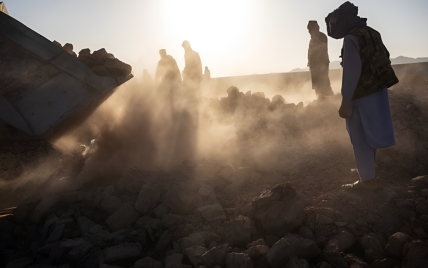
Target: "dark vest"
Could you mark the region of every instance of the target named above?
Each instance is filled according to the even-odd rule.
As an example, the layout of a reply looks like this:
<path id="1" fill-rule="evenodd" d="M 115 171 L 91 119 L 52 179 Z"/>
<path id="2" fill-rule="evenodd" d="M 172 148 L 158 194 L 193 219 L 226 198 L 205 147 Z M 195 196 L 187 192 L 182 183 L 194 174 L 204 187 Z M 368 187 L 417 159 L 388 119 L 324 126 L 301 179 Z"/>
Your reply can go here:
<path id="1" fill-rule="evenodd" d="M 360 50 L 360 56 L 362 63 L 361 75 L 356 89 L 353 96 L 352 101 L 372 94 L 381 90 L 386 87 L 386 89 L 398 83 L 399 81 L 394 72 L 391 66 L 391 62 L 389 58 L 390 55 L 383 43 L 379 32 L 367 26 L 356 27 L 347 33 L 352 34 L 358 38 Z M 343 48 L 342 50 L 342 57 L 343 55 Z"/>

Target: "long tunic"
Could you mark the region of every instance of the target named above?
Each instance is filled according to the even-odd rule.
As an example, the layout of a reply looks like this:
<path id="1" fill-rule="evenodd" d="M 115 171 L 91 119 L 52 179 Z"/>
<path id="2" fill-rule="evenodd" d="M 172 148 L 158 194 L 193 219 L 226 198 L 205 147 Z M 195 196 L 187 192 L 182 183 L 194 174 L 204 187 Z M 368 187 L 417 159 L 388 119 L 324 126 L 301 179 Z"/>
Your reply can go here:
<path id="1" fill-rule="evenodd" d="M 353 114 L 350 119 L 346 119 L 347 129 L 353 141 L 352 135 L 358 135 L 351 130 L 363 127 L 363 131 L 367 144 L 373 149 L 382 148 L 394 145 L 395 141 L 389 103 L 388 93 L 387 88 L 365 97 L 352 101 L 352 98 L 360 78 L 362 65 L 359 52 L 358 38 L 352 35 L 347 35 L 344 39 L 343 73 L 342 84 L 342 101 L 344 105 L 353 105 Z M 361 123 L 355 121 L 361 121 Z"/>
<path id="2" fill-rule="evenodd" d="M 329 77 L 328 75 L 329 71 L 329 61 L 327 45 L 327 38 L 325 34 L 321 32 L 312 33 L 308 51 L 308 59 L 311 75 L 312 84 L 312 88 L 315 89 L 317 95 L 332 95 L 333 93 L 331 89 Z"/>

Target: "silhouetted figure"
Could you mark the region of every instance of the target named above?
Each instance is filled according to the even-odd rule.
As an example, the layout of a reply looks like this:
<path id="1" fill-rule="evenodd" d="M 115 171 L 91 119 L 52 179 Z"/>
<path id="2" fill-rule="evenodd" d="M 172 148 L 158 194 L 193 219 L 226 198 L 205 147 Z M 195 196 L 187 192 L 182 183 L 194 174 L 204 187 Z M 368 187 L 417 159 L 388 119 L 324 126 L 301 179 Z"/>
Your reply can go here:
<path id="1" fill-rule="evenodd" d="M 307 28 L 308 28 L 311 38 L 309 45 L 308 54 L 308 66 L 310 67 L 312 83 L 312 87 L 315 91 L 317 98 L 323 98 L 326 96 L 333 95 L 328 74 L 329 72 L 329 59 L 327 47 L 327 38 L 325 34 L 319 31 L 319 26 L 317 21 L 309 21 Z"/>
<path id="2" fill-rule="evenodd" d="M 389 61 L 389 53 L 382 41 L 380 34 L 365 23 L 367 19 L 358 17 L 358 8 L 349 2 L 346 2 L 326 17 L 328 35 L 336 39 L 344 38 L 342 53 L 343 67 L 342 90 L 342 102 L 339 112 L 339 116 L 346 119 L 346 127 L 350 136 L 360 180 L 352 184 L 343 185 L 349 189 L 376 189 L 375 174 L 375 158 L 377 149 L 392 146 L 395 142 L 387 88 L 399 82 Z"/>
<path id="3" fill-rule="evenodd" d="M 144 89 L 145 88 L 152 88 L 153 86 L 153 80 L 149 73 L 147 69 L 143 69 L 142 84 Z"/>
<path id="4" fill-rule="evenodd" d="M 182 47 L 184 48 L 185 52 L 184 59 L 185 57 L 185 67 L 183 71 L 183 82 L 185 86 L 194 96 L 192 97 L 199 99 L 200 95 L 200 88 L 202 80 L 202 66 L 200 57 L 198 53 L 191 48 L 190 44 L 187 40 L 182 43 Z"/>
<path id="5" fill-rule="evenodd" d="M 203 79 L 207 81 L 211 79 L 210 72 L 210 71 L 206 65 L 205 69 Z"/>
<path id="6" fill-rule="evenodd" d="M 165 49 L 160 49 L 159 53 L 161 57 L 156 70 L 155 79 L 155 83 L 159 92 L 165 97 L 170 99 L 172 106 L 172 101 L 176 92 L 179 88 L 181 84 L 181 76 L 180 71 L 177 64 L 175 60 L 172 56 L 167 54 Z"/>

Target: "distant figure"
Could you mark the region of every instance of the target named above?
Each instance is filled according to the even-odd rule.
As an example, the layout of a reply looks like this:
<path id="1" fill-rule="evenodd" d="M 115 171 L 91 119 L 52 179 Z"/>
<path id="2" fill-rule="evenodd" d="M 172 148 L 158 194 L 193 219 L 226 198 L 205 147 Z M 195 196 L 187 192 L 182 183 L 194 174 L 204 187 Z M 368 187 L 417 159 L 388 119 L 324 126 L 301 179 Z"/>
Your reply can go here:
<path id="1" fill-rule="evenodd" d="M 165 95 L 165 97 L 169 99 L 172 106 L 173 96 L 178 92 L 176 92 L 180 86 L 182 81 L 180 71 L 177 64 L 175 60 L 172 56 L 167 54 L 165 49 L 161 49 L 159 52 L 161 58 L 158 63 L 155 76 L 155 84 L 158 89 L 160 93 Z"/>
<path id="2" fill-rule="evenodd" d="M 184 59 L 185 57 L 185 67 L 183 71 L 183 82 L 185 86 L 186 86 L 188 90 L 193 91 L 194 97 L 199 98 L 200 92 L 200 87 L 202 80 L 202 66 L 200 57 L 198 53 L 191 48 L 190 44 L 187 40 L 182 43 L 182 47 L 184 48 L 185 52 Z"/>
<path id="3" fill-rule="evenodd" d="M 205 69 L 203 79 L 207 81 L 211 79 L 210 72 L 210 71 L 206 65 Z"/>
<path id="4" fill-rule="evenodd" d="M 319 26 L 317 21 L 309 21 L 307 28 L 308 28 L 311 38 L 309 45 L 308 54 L 308 66 L 310 67 L 312 83 L 312 87 L 315 91 L 317 98 L 322 99 L 329 95 L 333 95 L 328 74 L 329 72 L 329 59 L 327 47 L 327 38 L 325 34 L 319 31 Z"/>
<path id="5" fill-rule="evenodd" d="M 149 88 L 153 87 L 153 80 L 149 73 L 147 69 L 143 69 L 142 84 L 144 88 Z"/>
<path id="6" fill-rule="evenodd" d="M 365 23 L 367 19 L 358 17 L 358 8 L 349 2 L 345 2 L 337 9 L 328 15 L 325 20 L 327 25 L 328 35 L 336 39 L 344 38 L 342 53 L 343 67 L 342 90 L 342 102 L 339 112 L 339 116 L 346 119 L 346 127 L 350 136 L 360 180 L 352 184 L 342 185 L 348 189 L 356 189 L 373 190 L 377 189 L 375 178 L 375 158 L 377 149 L 392 146 L 395 142 L 387 88 L 399 82 L 389 60 L 389 53 L 382 41 L 380 34 Z"/>

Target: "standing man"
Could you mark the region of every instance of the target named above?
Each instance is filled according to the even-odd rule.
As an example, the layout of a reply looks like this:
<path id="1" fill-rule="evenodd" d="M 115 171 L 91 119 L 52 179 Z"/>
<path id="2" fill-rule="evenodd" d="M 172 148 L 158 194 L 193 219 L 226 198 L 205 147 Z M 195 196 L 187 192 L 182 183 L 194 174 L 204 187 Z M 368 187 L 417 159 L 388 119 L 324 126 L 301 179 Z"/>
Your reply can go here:
<path id="1" fill-rule="evenodd" d="M 310 67 L 312 83 L 312 88 L 315 89 L 315 92 L 318 99 L 324 99 L 326 96 L 333 95 L 328 74 L 329 72 L 329 59 L 327 47 L 327 38 L 325 34 L 319 31 L 319 26 L 317 21 L 309 21 L 307 28 L 311 36 L 308 52 L 308 66 Z"/>
<path id="2" fill-rule="evenodd" d="M 182 73 L 183 75 L 183 82 L 184 84 L 190 92 L 188 92 L 194 96 L 198 100 L 200 96 L 200 88 L 202 80 L 202 66 L 200 57 L 198 53 L 192 49 L 189 42 L 186 39 L 182 44 L 183 49 L 184 47 L 185 53 L 184 57 L 185 59 L 185 67 Z"/>
<path id="3" fill-rule="evenodd" d="M 336 39 L 344 38 L 342 53 L 343 65 L 342 92 L 342 102 L 339 112 L 340 117 L 345 118 L 347 130 L 350 136 L 360 180 L 352 184 L 343 185 L 345 188 L 370 190 L 377 189 L 375 178 L 375 158 L 377 149 L 392 146 L 395 142 L 387 88 L 399 82 L 390 63 L 389 53 L 382 41 L 380 34 L 365 23 L 367 19 L 358 17 L 358 8 L 350 2 L 346 2 L 326 17 L 328 35 Z"/>
<path id="4" fill-rule="evenodd" d="M 171 106 L 173 101 L 174 96 L 173 95 L 177 94 L 177 89 L 178 91 L 182 81 L 180 71 L 177 64 L 175 60 L 172 56 L 167 54 L 165 49 L 161 49 L 159 52 L 161 58 L 158 63 L 155 76 L 155 85 L 157 86 L 158 90 L 165 98 L 169 99 Z"/>

